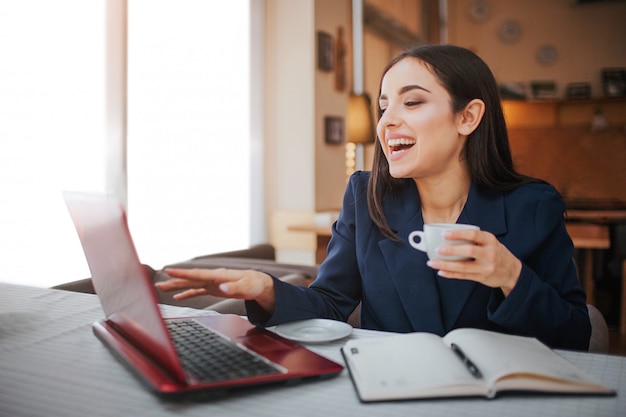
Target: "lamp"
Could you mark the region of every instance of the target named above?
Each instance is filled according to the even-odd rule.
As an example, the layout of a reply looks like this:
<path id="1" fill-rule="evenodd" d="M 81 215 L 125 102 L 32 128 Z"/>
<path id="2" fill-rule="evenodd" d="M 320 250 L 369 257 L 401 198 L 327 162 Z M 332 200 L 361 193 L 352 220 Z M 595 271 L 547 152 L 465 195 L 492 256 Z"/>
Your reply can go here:
<path id="1" fill-rule="evenodd" d="M 371 102 L 368 95 L 366 93 L 358 95 L 354 94 L 349 96 L 347 115 L 347 141 L 360 144 L 371 143 L 375 141 L 374 125 L 371 113 Z"/>
<path id="2" fill-rule="evenodd" d="M 371 102 L 369 96 L 365 93 L 362 94 L 351 94 L 349 98 L 346 121 L 347 142 L 354 144 L 354 164 L 347 164 L 351 169 L 362 170 L 364 167 L 363 144 L 372 143 L 375 141 L 375 133 L 373 120 L 371 112 Z"/>

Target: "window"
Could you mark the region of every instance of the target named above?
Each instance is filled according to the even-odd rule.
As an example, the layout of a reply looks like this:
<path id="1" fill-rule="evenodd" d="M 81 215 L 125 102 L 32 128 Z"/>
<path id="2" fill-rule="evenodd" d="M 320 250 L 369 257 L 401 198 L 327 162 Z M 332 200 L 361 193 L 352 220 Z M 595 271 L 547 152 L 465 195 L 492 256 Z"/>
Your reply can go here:
<path id="1" fill-rule="evenodd" d="M 247 247 L 255 238 L 250 219 L 252 206 L 256 206 L 251 183 L 263 177 L 250 169 L 259 165 L 260 155 L 251 155 L 251 113 L 250 36 L 250 0 L 218 2 L 195 0 L 128 0 L 128 91 L 127 178 L 129 222 L 142 262 L 158 267 L 205 253 Z M 80 245 L 62 200 L 62 190 L 108 191 L 106 172 L 112 164 L 107 159 L 105 97 L 105 6 L 106 0 L 25 0 L 17 2 L 0 2 L 0 151 L 0 281 L 45 287 L 90 276 Z M 115 160 L 113 166 L 124 166 Z"/>
<path id="2" fill-rule="evenodd" d="M 34 285 L 47 285 L 89 276 L 82 252 L 63 202 L 61 189 L 86 189 L 103 191 L 105 186 L 104 145 L 104 1 L 60 0 L 52 2 L 46 0 L 0 1 L 0 139 L 0 281 Z"/>
<path id="3" fill-rule="evenodd" d="M 155 266 L 221 250 L 245 248 L 250 242 L 250 59 L 249 0 L 222 2 L 195 0 L 176 1 L 133 0 L 129 2 L 128 97 L 128 199 L 129 221 L 142 262 Z"/>

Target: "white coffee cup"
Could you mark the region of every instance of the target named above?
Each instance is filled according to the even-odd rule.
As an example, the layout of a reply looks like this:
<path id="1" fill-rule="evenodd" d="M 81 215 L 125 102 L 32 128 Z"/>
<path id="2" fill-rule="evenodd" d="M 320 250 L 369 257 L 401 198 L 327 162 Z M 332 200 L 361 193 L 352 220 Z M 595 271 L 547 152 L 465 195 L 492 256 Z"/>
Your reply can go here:
<path id="1" fill-rule="evenodd" d="M 421 251 L 426 252 L 430 260 L 438 259 L 447 260 L 467 260 L 468 258 L 456 256 L 442 256 L 437 253 L 439 247 L 446 245 L 450 245 L 471 244 L 471 242 L 464 240 L 449 240 L 444 238 L 445 232 L 449 230 L 469 229 L 476 230 L 481 230 L 478 226 L 466 224 L 439 223 L 424 224 L 424 231 L 417 230 L 410 233 L 408 239 L 412 247 Z M 414 241 L 416 237 L 420 238 L 419 242 Z"/>

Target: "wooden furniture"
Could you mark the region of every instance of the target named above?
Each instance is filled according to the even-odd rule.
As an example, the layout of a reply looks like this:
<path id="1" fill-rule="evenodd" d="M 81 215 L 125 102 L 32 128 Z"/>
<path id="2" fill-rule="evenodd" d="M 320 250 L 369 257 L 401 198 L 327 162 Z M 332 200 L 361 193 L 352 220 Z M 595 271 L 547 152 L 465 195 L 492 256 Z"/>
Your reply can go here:
<path id="1" fill-rule="evenodd" d="M 593 98 L 591 99 L 575 99 L 567 100 L 555 99 L 533 100 L 503 100 L 503 107 L 508 127 L 512 129 L 565 127 L 578 126 L 590 127 L 594 115 L 597 109 L 600 108 L 611 126 L 623 126 L 626 122 L 626 98 Z"/>
<path id="2" fill-rule="evenodd" d="M 620 306 L 619 329 L 619 333 L 622 338 L 626 337 L 626 260 L 622 260 L 621 277 L 621 291 Z"/>
<path id="3" fill-rule="evenodd" d="M 326 257 L 326 253 L 328 244 L 330 240 L 332 233 L 330 226 L 317 226 L 313 224 L 302 224 L 300 225 L 293 225 L 288 227 L 288 231 L 304 232 L 315 233 L 316 237 L 316 263 L 321 264 Z"/>
<path id="4" fill-rule="evenodd" d="M 573 242 L 575 248 L 584 251 L 583 268 L 579 272 L 579 276 L 582 277 L 582 284 L 587 296 L 587 303 L 595 305 L 595 289 L 593 273 L 593 250 L 598 249 L 607 249 L 610 247 L 609 230 L 609 226 L 605 224 L 579 223 L 574 223 L 566 222 L 567 231 Z"/>
<path id="5" fill-rule="evenodd" d="M 583 276 L 586 281 L 584 290 L 589 291 L 593 294 L 593 288 L 589 289 L 590 281 L 592 284 L 592 265 L 590 249 L 607 249 L 610 247 L 609 230 L 611 224 L 626 223 L 626 210 L 622 209 L 594 210 L 576 210 L 572 209 L 567 211 L 566 219 L 569 221 L 567 225 L 570 236 L 574 242 L 574 246 L 587 249 L 585 264 L 585 268 Z M 626 259 L 623 258 L 621 268 L 621 288 L 619 322 L 619 333 L 621 338 L 626 338 Z M 593 304 L 593 295 L 590 296 L 588 291 L 588 303 Z M 609 245 L 604 248 L 607 239 L 609 241 Z"/>

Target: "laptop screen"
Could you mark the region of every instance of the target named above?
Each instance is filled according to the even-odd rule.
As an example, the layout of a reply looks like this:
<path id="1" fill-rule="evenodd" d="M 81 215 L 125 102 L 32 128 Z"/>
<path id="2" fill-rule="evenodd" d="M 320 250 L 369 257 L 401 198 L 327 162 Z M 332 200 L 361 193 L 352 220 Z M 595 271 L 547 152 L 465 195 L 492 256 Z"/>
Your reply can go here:
<path id="1" fill-rule="evenodd" d="M 65 192 L 64 197 L 81 242 L 90 270 L 94 287 L 99 298 L 108 323 L 136 344 L 149 356 L 157 359 L 159 363 L 179 381 L 184 383 L 185 377 L 159 310 L 157 298 L 150 278 L 140 262 L 129 232 L 124 208 L 116 201 L 97 195 Z"/>

